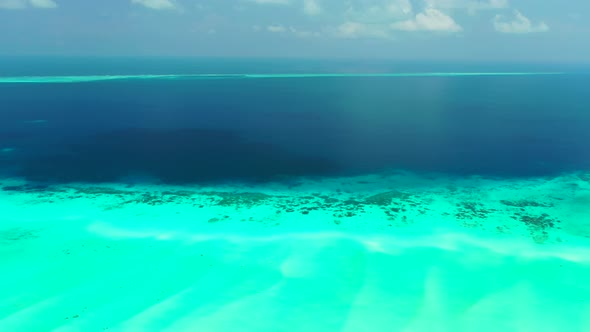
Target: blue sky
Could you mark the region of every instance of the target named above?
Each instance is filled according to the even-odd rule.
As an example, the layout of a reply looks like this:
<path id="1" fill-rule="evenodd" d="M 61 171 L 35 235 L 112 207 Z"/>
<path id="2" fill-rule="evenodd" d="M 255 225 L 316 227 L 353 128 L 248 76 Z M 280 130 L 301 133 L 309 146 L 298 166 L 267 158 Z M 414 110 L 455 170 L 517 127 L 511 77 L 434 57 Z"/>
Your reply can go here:
<path id="1" fill-rule="evenodd" d="M 326 57 L 433 60 L 568 62 L 590 62 L 590 21 L 584 17 L 590 10 L 590 1 L 586 0 L 206 0 L 0 0 L 0 55 L 161 55 L 186 56 L 263 57 Z"/>

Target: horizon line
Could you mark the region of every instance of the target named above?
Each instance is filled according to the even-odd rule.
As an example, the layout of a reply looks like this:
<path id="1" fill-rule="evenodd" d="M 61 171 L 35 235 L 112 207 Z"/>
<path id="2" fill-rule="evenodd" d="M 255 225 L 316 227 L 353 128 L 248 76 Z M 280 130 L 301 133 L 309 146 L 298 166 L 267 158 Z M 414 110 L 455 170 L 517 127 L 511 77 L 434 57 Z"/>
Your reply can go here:
<path id="1" fill-rule="evenodd" d="M 427 72 L 421 73 L 417 73 L 294 73 L 272 74 L 181 74 L 143 74 L 139 75 L 135 74 L 127 75 L 69 75 L 47 76 L 10 76 L 4 77 L 0 76 L 0 84 L 17 83 L 76 83 L 106 81 L 137 80 L 180 80 L 184 79 L 188 80 L 209 79 L 264 79 L 281 78 L 285 79 L 308 78 L 391 78 L 418 77 L 461 77 L 494 76 L 529 76 L 552 75 L 562 75 L 566 72 Z"/>

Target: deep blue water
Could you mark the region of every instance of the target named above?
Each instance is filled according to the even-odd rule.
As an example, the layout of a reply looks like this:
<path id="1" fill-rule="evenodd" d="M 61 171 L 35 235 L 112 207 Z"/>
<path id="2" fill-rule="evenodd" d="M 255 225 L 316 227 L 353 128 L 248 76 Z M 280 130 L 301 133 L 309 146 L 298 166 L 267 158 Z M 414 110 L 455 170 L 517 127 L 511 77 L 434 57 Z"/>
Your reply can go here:
<path id="1" fill-rule="evenodd" d="M 79 181 L 97 182 L 148 177 L 171 183 L 188 183 L 231 180 L 262 181 L 302 176 L 326 176 L 365 173 L 393 169 L 466 175 L 509 177 L 556 175 L 563 172 L 590 169 L 590 75 L 583 74 L 584 70 L 568 67 L 566 74 L 543 76 L 448 77 L 401 77 L 297 78 L 194 80 L 141 80 L 51 84 L 0 84 L 0 166 L 4 172 L 32 180 L 56 182 Z M 302 62 L 224 61 L 116 60 L 77 59 L 70 61 L 51 59 L 3 59 L 0 63 L 0 76 L 35 75 L 158 74 L 294 72 L 408 72 L 431 71 L 562 71 L 556 66 L 418 64 Z"/>

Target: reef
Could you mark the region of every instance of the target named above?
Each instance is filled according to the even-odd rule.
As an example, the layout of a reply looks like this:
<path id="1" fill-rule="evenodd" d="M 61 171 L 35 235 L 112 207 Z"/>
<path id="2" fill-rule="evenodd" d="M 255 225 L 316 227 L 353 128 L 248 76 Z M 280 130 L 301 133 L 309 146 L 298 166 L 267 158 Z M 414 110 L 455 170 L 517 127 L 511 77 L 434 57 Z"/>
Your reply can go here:
<path id="1" fill-rule="evenodd" d="M 506 206 L 515 207 L 525 208 L 528 207 L 540 207 L 549 208 L 554 206 L 554 204 L 552 203 L 545 203 L 528 200 L 518 200 L 514 201 L 504 200 L 499 201 Z"/>
<path id="2" fill-rule="evenodd" d="M 457 212 L 455 213 L 455 217 L 459 220 L 461 220 L 465 226 L 470 227 L 477 227 L 482 226 L 483 220 L 488 218 L 489 214 L 496 212 L 496 210 L 487 208 L 480 202 L 464 201 L 456 204 L 457 208 Z"/>
<path id="3" fill-rule="evenodd" d="M 271 196 L 262 193 L 248 192 L 204 192 L 199 195 L 215 197 L 220 199 L 215 201 L 215 205 L 224 206 L 245 207 L 249 208 L 250 207 L 261 205 L 271 198 Z"/>
<path id="4" fill-rule="evenodd" d="M 230 219 L 223 211 L 232 216 L 231 209 L 235 209 L 239 220 L 273 226 L 280 224 L 285 217 L 313 218 L 318 216 L 332 218 L 333 225 L 355 227 L 357 221 L 363 222 L 368 214 L 377 227 L 382 228 L 407 225 L 424 219 L 437 218 L 456 221 L 462 227 L 487 229 L 503 233 L 509 233 L 524 225 L 536 242 L 542 243 L 547 241 L 549 228 L 558 228 L 559 219 L 552 215 L 556 213 L 558 198 L 548 197 L 541 199 L 512 199 L 486 200 L 477 199 L 480 192 L 471 188 L 457 188 L 451 185 L 443 191 L 431 191 L 391 190 L 370 194 L 339 189 L 328 192 L 295 192 L 289 191 L 276 193 L 234 189 L 230 191 L 201 190 L 197 188 L 157 190 L 160 187 L 122 186 L 118 187 L 73 185 L 55 186 L 28 184 L 2 186 L 5 195 L 25 195 L 27 204 L 53 203 L 65 200 L 95 200 L 104 211 L 111 211 L 136 206 L 156 207 L 161 206 L 190 206 L 196 209 L 204 209 L 213 208 L 218 215 L 209 216 L 205 221 L 214 224 Z M 434 199 L 441 200 L 438 207 L 432 207 Z M 185 213 L 178 209 L 178 213 Z"/>
<path id="5" fill-rule="evenodd" d="M 382 206 L 387 206 L 392 204 L 394 200 L 403 200 L 401 201 L 408 200 L 413 195 L 402 192 L 394 190 L 394 191 L 385 192 L 367 197 L 364 201 L 368 204 Z"/>

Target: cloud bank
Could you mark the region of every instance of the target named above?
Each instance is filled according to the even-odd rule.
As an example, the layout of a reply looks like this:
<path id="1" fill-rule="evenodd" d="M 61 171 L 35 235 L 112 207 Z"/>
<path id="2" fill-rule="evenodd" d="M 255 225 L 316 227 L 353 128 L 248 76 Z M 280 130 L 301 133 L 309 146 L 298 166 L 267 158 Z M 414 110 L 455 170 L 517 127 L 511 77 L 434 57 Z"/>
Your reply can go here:
<path id="1" fill-rule="evenodd" d="M 496 15 L 494 19 L 493 18 L 493 23 L 495 30 L 502 33 L 519 34 L 537 33 L 549 31 L 549 27 L 546 23 L 542 22 L 535 24 L 532 23 L 531 20 L 518 11 L 516 10 L 512 19 L 509 19 L 502 15 Z"/>
<path id="2" fill-rule="evenodd" d="M 284 26 L 280 25 L 269 25 L 271 26 L 267 26 L 267 31 L 275 33 L 281 33 L 286 31 L 286 28 Z"/>
<path id="3" fill-rule="evenodd" d="M 303 9 L 306 14 L 312 16 L 318 15 L 322 12 L 322 8 L 317 0 L 304 0 L 303 3 Z"/>
<path id="4" fill-rule="evenodd" d="M 423 13 L 419 13 L 412 19 L 398 22 L 391 24 L 391 28 L 395 30 L 408 31 L 421 31 L 444 32 L 457 32 L 462 31 L 462 27 L 456 23 L 452 17 L 434 8 L 426 8 Z"/>
<path id="5" fill-rule="evenodd" d="M 485 10 L 491 10 L 508 8 L 509 4 L 508 0 L 442 0 L 424 0 L 427 7 L 442 9 L 465 9 L 472 14 L 478 11 Z"/>
<path id="6" fill-rule="evenodd" d="M 391 37 L 387 28 L 379 24 L 368 24 L 357 22 L 348 21 L 342 24 L 337 27 L 335 33 L 337 37 L 348 39 L 367 38 L 371 38 L 386 39 Z"/>
<path id="7" fill-rule="evenodd" d="M 132 3 L 135 4 L 141 5 L 148 8 L 156 10 L 168 10 L 175 9 L 176 7 L 175 3 L 170 0 L 131 0 Z"/>
<path id="8" fill-rule="evenodd" d="M 0 9 L 24 9 L 28 8 L 49 9 L 53 9 L 58 7 L 58 4 L 53 0 L 0 0 Z"/>
<path id="9" fill-rule="evenodd" d="M 284 5 L 289 4 L 289 0 L 249 0 L 252 2 L 259 4 L 273 4 Z"/>

